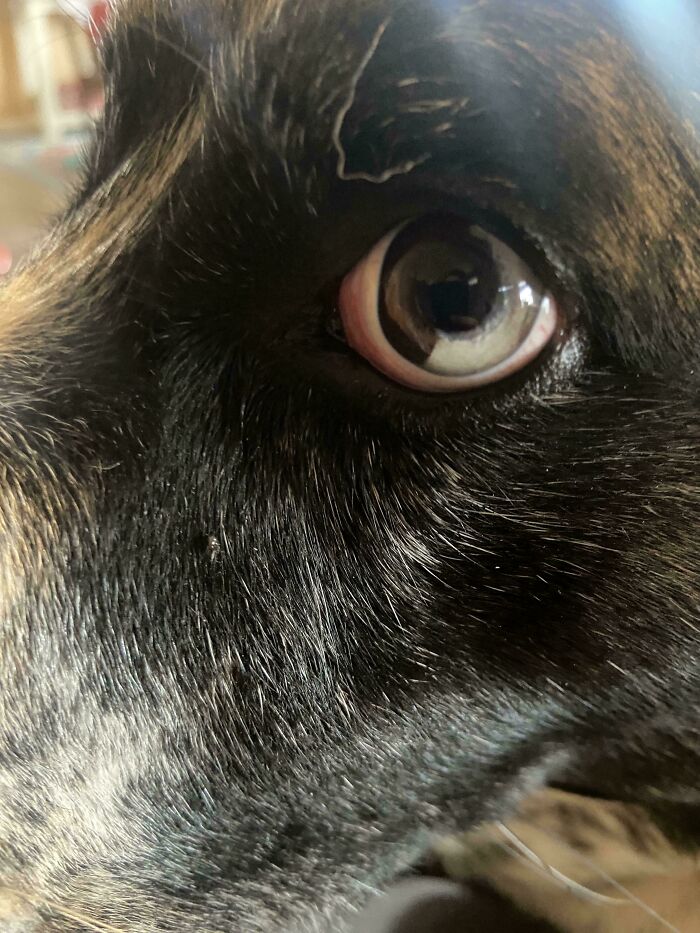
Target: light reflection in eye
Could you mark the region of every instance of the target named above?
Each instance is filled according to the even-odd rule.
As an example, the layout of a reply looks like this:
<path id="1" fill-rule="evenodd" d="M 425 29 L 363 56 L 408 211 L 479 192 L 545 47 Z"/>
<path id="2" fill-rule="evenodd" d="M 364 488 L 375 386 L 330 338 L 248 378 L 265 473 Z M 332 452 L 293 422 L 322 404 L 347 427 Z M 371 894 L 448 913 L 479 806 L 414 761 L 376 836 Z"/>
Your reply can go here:
<path id="1" fill-rule="evenodd" d="M 523 304 L 530 305 L 534 304 L 535 301 L 532 289 L 527 283 L 521 282 L 519 285 L 519 291 L 520 299 Z"/>

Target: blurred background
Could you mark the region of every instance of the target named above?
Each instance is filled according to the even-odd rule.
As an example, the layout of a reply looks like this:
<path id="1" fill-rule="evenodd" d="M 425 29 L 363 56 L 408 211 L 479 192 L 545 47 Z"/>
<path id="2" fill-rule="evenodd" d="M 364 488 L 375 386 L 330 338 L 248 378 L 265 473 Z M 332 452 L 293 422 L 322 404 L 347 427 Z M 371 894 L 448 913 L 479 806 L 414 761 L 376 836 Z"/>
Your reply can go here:
<path id="1" fill-rule="evenodd" d="M 64 201 L 79 164 L 80 154 L 92 121 L 102 107 L 102 93 L 97 64 L 97 46 L 108 12 L 108 3 L 102 0 L 0 0 L 0 281 L 44 231 Z"/>

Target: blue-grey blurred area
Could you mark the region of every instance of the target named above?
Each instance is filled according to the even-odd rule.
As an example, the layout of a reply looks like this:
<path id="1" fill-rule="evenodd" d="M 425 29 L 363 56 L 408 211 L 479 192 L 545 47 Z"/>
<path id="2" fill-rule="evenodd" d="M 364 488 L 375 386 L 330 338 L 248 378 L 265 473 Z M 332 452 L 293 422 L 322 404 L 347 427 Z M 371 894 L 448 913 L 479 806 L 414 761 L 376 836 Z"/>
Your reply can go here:
<path id="1" fill-rule="evenodd" d="M 373 900 L 368 907 L 357 919 L 353 933 L 551 933 L 555 932 L 542 920 L 528 917 L 485 887 L 470 887 L 444 878 L 416 877 L 401 881 L 382 896 Z"/>
<path id="2" fill-rule="evenodd" d="M 697 52 L 700 41 L 700 4 L 695 0 L 607 0 L 614 14 L 621 22 L 624 35 L 648 66 L 652 78 L 670 97 L 675 108 L 692 120 L 696 127 L 700 128 L 700 57 Z"/>

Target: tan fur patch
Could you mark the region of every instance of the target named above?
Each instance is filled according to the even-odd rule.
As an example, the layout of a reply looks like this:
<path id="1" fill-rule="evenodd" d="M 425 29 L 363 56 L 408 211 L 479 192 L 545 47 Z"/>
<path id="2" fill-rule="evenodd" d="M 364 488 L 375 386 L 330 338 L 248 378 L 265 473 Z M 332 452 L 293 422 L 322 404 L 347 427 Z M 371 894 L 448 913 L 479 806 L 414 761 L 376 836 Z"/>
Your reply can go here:
<path id="1" fill-rule="evenodd" d="M 652 242 L 667 239 L 669 231 L 681 225 L 687 211 L 689 192 L 683 178 L 677 173 L 659 174 L 656 166 L 669 163 L 669 144 L 667 128 L 650 119 L 650 108 L 636 106 L 634 88 L 624 86 L 627 73 L 633 73 L 634 63 L 629 50 L 620 40 L 602 32 L 583 47 L 576 47 L 570 57 L 572 73 L 579 78 L 578 82 L 563 82 L 563 95 L 573 106 L 598 115 L 589 122 L 599 151 L 608 155 L 609 165 L 617 165 L 624 170 L 624 184 L 631 188 L 631 196 L 625 196 L 623 211 L 630 204 L 636 215 L 635 225 L 629 223 L 629 229 L 643 230 Z M 645 273 L 647 253 L 635 236 L 620 237 L 620 218 L 608 207 L 607 211 L 602 210 L 594 228 L 598 242 L 596 252 L 602 267 L 621 270 L 632 283 Z M 677 268 L 690 270 L 695 268 L 695 257 L 680 255 Z M 686 151 L 685 156 L 693 162 L 694 171 L 700 171 L 694 152 Z M 691 239 L 679 238 L 679 249 L 690 248 Z M 638 139 L 644 139 L 645 156 L 639 159 Z M 698 283 L 687 283 L 688 290 L 697 288 Z M 628 70 L 622 63 L 628 59 Z"/>
<path id="2" fill-rule="evenodd" d="M 512 838 L 497 825 L 491 825 L 461 837 L 440 840 L 435 848 L 448 874 L 458 879 L 480 879 L 532 914 L 544 918 L 568 933 L 628 933 L 700 930 L 700 904 L 696 895 L 700 887 L 700 858 L 679 852 L 639 807 L 614 801 L 598 800 L 549 789 L 529 797 L 506 827 Z M 525 846 L 535 856 L 527 856 Z M 562 877 L 574 883 L 568 886 Z"/>
<path id="3" fill-rule="evenodd" d="M 31 258 L 30 263 L 0 290 L 0 360 L 22 361 L 24 354 L 34 357 L 65 341 L 72 331 L 85 322 L 86 304 L 102 293 L 109 268 L 125 248 L 147 229 L 157 206 L 181 166 L 203 133 L 203 116 L 196 108 L 155 140 L 143 144 L 133 157 L 97 190 L 80 212 L 64 221 Z M 5 619 L 23 591 L 24 580 L 41 576 L 48 539 L 54 533 L 56 519 L 64 507 L 65 490 L 60 494 L 42 483 L 46 493 L 41 504 L 27 502 L 10 475 L 18 476 L 31 472 L 37 480 L 42 467 L 23 455 L 25 447 L 11 433 L 22 429 L 7 419 L 2 429 L 7 436 L 6 447 L 16 451 L 12 466 L 0 465 L 3 493 L 0 505 L 0 541 L 3 545 L 0 566 L 0 609 Z M 34 403 L 29 395 L 22 400 L 29 409 Z M 27 439 L 26 450 L 32 446 Z"/>
<path id="4" fill-rule="evenodd" d="M 15 893 L 0 888 L 0 928 L 7 931 L 20 930 L 24 933 L 31 933 L 38 930 L 39 919 L 26 901 Z"/>
<path id="5" fill-rule="evenodd" d="M 192 149 L 201 138 L 204 124 L 201 109 L 194 108 L 156 139 L 143 143 L 133 156 L 98 189 L 80 211 L 63 222 L 31 259 L 26 269 L 18 273 L 0 292 L 0 358 L 16 353 L 40 331 L 45 339 L 60 341 L 72 330 L 72 322 L 84 321 L 85 303 L 91 295 L 98 295 L 109 267 L 126 247 L 147 229 L 157 206 Z M 67 294 L 81 295 L 81 305 L 77 309 L 69 305 L 61 311 L 56 310 L 61 298 Z"/>

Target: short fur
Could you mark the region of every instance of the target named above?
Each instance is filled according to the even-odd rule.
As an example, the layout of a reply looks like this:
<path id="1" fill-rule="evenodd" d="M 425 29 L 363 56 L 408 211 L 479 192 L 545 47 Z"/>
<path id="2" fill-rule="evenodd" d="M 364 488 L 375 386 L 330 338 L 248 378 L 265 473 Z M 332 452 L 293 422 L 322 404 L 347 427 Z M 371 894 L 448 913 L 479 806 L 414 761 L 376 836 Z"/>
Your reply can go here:
<path id="1" fill-rule="evenodd" d="M 660 34 L 661 65 L 631 19 L 610 2 L 468 0 L 125 0 L 103 48 L 108 100 L 81 188 L 51 237 L 0 294 L 1 647 L 0 658 L 0 870 L 7 930 L 245 933 L 345 930 L 365 900 L 421 857 L 431 837 L 507 816 L 523 796 L 548 782 L 636 803 L 649 811 L 679 846 L 700 841 L 698 373 L 700 273 L 700 165 L 695 123 L 700 82 L 692 29 Z M 475 217 L 524 249 L 566 311 L 570 328 L 550 352 L 520 376 L 479 392 L 436 399 L 388 383 L 327 332 L 340 277 L 397 222 L 436 209 Z"/>

